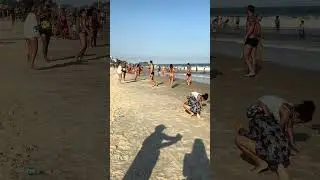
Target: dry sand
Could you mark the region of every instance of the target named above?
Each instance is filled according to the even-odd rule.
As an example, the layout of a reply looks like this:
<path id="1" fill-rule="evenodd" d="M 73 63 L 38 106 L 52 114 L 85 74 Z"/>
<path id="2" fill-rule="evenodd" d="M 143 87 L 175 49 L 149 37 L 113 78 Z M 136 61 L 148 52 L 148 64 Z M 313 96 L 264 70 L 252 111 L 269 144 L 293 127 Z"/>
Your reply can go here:
<path id="1" fill-rule="evenodd" d="M 210 105 L 210 101 L 203 111 L 201 121 L 195 117 L 191 117 L 185 113 L 182 107 L 187 95 L 192 91 L 205 92 L 209 92 L 209 85 L 194 83 L 191 87 L 187 87 L 184 81 L 179 80 L 175 83 L 180 84 L 173 89 L 166 87 L 167 78 L 160 78 L 156 75 L 156 81 L 165 83 L 155 88 L 151 88 L 148 80 L 144 77 L 137 82 L 131 82 L 132 75 L 127 76 L 128 82 L 120 84 L 117 79 L 115 72 L 111 70 L 110 78 L 111 96 L 111 130 L 110 137 L 111 179 L 121 179 L 126 175 L 140 174 L 133 179 L 144 179 L 141 175 L 151 174 L 150 179 L 155 180 L 165 179 L 180 180 L 184 178 L 183 167 L 190 167 L 190 169 L 185 168 L 187 173 L 194 172 L 189 178 L 196 177 L 196 174 L 202 173 L 202 179 L 210 179 L 209 174 L 210 140 L 210 123 L 209 119 Z M 157 125 L 164 125 L 168 128 L 163 133 L 174 137 L 178 132 L 183 136 L 182 140 L 168 147 L 160 149 L 160 152 L 156 150 L 145 150 L 156 144 L 161 142 L 161 138 L 157 138 L 155 134 L 151 135 Z M 204 148 L 198 147 L 190 157 L 188 161 L 184 161 L 185 155 L 191 153 L 194 142 L 197 138 L 202 140 L 204 144 Z M 152 173 L 147 170 L 152 170 L 151 166 L 154 166 Z M 125 179 L 131 179 L 127 175 Z M 145 140 L 144 147 L 142 145 Z M 155 158 L 159 155 L 159 159 Z"/>
<path id="2" fill-rule="evenodd" d="M 0 52 L 1 56 L 0 77 L 1 86 L 0 91 L 0 180 L 33 179 L 38 180 L 95 179 L 106 179 L 107 161 L 107 156 L 104 151 L 106 139 L 105 134 L 106 118 L 105 103 L 107 74 L 109 70 L 107 62 L 100 59 L 109 52 L 108 46 L 102 46 L 88 51 L 88 63 L 77 65 L 71 63 L 74 59 L 62 59 L 76 53 L 79 46 L 79 41 L 59 40 L 52 40 L 49 51 L 49 56 L 56 60 L 48 64 L 43 62 L 39 55 L 38 67 L 48 67 L 44 70 L 30 70 L 25 60 L 24 41 L 21 32 L 21 24 L 16 25 L 16 34 L 9 29 L 10 23 L 6 21 L 0 21 Z M 45 174 L 28 176 L 26 168 L 33 168 L 37 171 L 44 171 Z M 98 44 L 103 44 L 108 40 L 102 39 Z"/>
<path id="3" fill-rule="evenodd" d="M 247 121 L 245 117 L 246 108 L 258 98 L 263 95 L 270 94 L 281 96 L 294 103 L 307 99 L 312 99 L 319 107 L 320 97 L 320 84 L 318 79 L 320 76 L 320 72 L 315 72 L 284 67 L 275 64 L 264 62 L 262 70 L 258 76 L 252 79 L 242 77 L 244 73 L 244 66 L 243 61 L 218 54 L 215 54 L 215 66 L 224 74 L 213 80 L 214 85 L 213 94 L 214 92 L 213 117 L 211 121 L 211 129 L 212 133 L 211 140 L 213 145 L 212 150 L 213 153 L 212 164 L 213 175 L 216 180 L 232 180 L 237 179 L 241 180 L 272 179 L 277 179 L 274 173 L 268 172 L 257 175 L 248 171 L 252 166 L 240 158 L 240 152 L 234 144 L 234 126 L 236 121 L 241 121 L 243 125 L 247 125 Z M 318 155 L 320 148 L 320 108 L 318 107 L 316 111 L 312 122 L 295 128 L 295 134 L 298 146 L 301 146 L 301 152 L 292 158 L 292 163 L 288 169 L 291 176 L 294 180 L 312 180 L 320 178 L 320 158 Z"/>

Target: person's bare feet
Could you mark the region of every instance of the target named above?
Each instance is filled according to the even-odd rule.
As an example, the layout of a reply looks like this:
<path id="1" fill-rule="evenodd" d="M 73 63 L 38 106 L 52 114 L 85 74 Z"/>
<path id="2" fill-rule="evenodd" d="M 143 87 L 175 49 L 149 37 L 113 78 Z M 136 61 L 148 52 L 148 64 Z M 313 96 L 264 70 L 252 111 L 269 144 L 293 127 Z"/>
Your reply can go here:
<path id="1" fill-rule="evenodd" d="M 259 163 L 260 164 L 256 166 L 252 169 L 251 170 L 252 172 L 259 173 L 264 170 L 268 168 L 268 164 L 264 161 L 262 161 Z"/>
<path id="2" fill-rule="evenodd" d="M 243 76 L 246 77 L 255 77 L 256 74 L 252 72 L 249 73 Z"/>

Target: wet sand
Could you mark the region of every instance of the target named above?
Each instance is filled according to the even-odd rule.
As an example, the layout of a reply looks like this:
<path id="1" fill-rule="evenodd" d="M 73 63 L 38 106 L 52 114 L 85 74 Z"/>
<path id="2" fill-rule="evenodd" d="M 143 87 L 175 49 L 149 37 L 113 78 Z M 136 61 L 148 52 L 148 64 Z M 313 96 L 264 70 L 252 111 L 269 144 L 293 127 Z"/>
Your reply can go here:
<path id="1" fill-rule="evenodd" d="M 101 58 L 107 55 L 109 46 L 105 45 L 106 39 L 98 40 L 101 47 L 87 50 L 89 55 L 85 59 L 89 62 L 82 64 L 74 64 L 72 56 L 76 54 L 79 46 L 79 41 L 61 40 L 52 40 L 49 51 L 50 62 L 46 63 L 41 58 L 41 44 L 39 51 L 37 66 L 43 70 L 31 70 L 27 64 L 25 56 L 25 43 L 21 33 L 21 23 L 15 27 L 15 32 L 11 31 L 9 22 L 0 21 L 0 52 L 1 56 L 0 79 L 2 85 L 0 91 L 0 179 L 10 180 L 23 179 L 61 180 L 72 179 L 105 179 L 108 161 L 104 150 L 106 146 L 105 130 L 106 122 L 105 102 L 108 67 L 108 62 Z M 30 177 L 28 173 L 36 173 Z M 45 173 L 37 173 L 41 170 Z"/>
<path id="2" fill-rule="evenodd" d="M 201 174 L 203 179 L 209 179 L 210 136 L 210 102 L 208 102 L 202 113 L 202 119 L 198 119 L 187 114 L 182 107 L 187 95 L 192 91 L 205 92 L 209 92 L 209 85 L 194 83 L 189 87 L 187 87 L 184 80 L 177 80 L 174 88 L 169 88 L 167 85 L 168 78 L 155 76 L 156 81 L 160 84 L 158 87 L 152 89 L 146 76 L 136 82 L 132 81 L 133 75 L 128 75 L 126 83 L 119 84 L 115 71 L 111 70 L 110 78 L 111 96 L 111 124 L 110 137 L 111 179 L 128 179 L 128 177 L 139 179 L 150 176 L 150 179 L 182 179 L 189 174 L 189 177 L 196 177 L 196 174 Z M 166 125 L 164 133 L 170 136 L 176 136 L 177 132 L 183 136 L 181 140 L 168 147 L 150 151 L 148 145 L 153 144 L 152 147 L 162 141 L 161 137 L 156 138 L 152 133 L 157 125 Z M 184 157 L 190 157 L 189 153 L 193 157 L 200 157 L 190 163 L 190 158 L 187 162 Z M 197 148 L 191 153 L 194 142 L 196 142 Z M 190 175 L 191 169 L 195 173 Z M 185 167 L 185 172 L 182 171 Z M 205 144 L 202 146 L 198 144 Z"/>
<path id="3" fill-rule="evenodd" d="M 277 179 L 275 173 L 267 172 L 258 175 L 250 172 L 252 166 L 240 158 L 240 152 L 234 144 L 234 129 L 236 121 L 240 121 L 245 126 L 247 125 L 246 114 L 246 108 L 258 98 L 263 95 L 271 94 L 281 96 L 294 103 L 297 103 L 303 100 L 309 99 L 314 100 L 319 107 L 320 97 L 320 85 L 317 80 L 320 76 L 320 71 L 310 71 L 287 67 L 272 63 L 266 62 L 263 63 L 263 68 L 257 77 L 251 79 L 243 77 L 244 73 L 244 62 L 238 59 L 215 53 L 214 66 L 224 74 L 212 80 L 215 88 L 211 91 L 214 95 L 213 114 L 211 121 L 211 140 L 213 145 L 212 150 L 213 154 L 212 163 L 212 168 L 215 179 L 231 180 L 236 179 L 247 180 L 266 179 Z M 317 108 L 312 122 L 295 128 L 295 135 L 298 147 L 301 147 L 301 152 L 297 155 L 292 157 L 292 162 L 288 169 L 290 174 L 294 180 L 304 180 L 319 179 L 320 175 L 320 159 L 318 155 L 320 148 L 320 108 Z"/>

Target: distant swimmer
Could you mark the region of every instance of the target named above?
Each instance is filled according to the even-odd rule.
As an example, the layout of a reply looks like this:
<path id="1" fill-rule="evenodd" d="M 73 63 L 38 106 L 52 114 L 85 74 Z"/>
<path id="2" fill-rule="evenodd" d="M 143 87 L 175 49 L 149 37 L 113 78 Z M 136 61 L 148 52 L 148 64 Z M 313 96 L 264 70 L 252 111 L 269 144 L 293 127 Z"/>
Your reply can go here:
<path id="1" fill-rule="evenodd" d="M 191 67 L 190 63 L 187 63 L 186 72 L 187 80 L 186 81 L 188 86 L 190 86 L 190 85 L 192 81 L 192 74 Z"/>

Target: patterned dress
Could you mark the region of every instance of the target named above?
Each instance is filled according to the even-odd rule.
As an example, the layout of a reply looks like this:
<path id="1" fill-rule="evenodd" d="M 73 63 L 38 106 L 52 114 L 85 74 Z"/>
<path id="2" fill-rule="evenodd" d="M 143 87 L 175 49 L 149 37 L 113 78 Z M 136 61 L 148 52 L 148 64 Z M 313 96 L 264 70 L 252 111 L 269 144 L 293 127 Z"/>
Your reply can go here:
<path id="1" fill-rule="evenodd" d="M 201 109 L 201 107 L 199 102 L 193 95 L 189 95 L 187 98 L 188 106 L 190 106 L 190 111 L 196 114 L 200 113 Z"/>
<path id="2" fill-rule="evenodd" d="M 262 159 L 266 161 L 271 169 L 277 169 L 278 165 L 281 164 L 286 167 L 290 164 L 289 156 L 290 154 L 290 150 L 286 133 L 284 130 L 272 115 L 266 115 L 263 110 L 259 105 L 251 105 L 247 110 L 247 116 L 249 120 L 249 131 L 241 129 L 239 133 L 244 136 L 256 142 L 256 154 Z"/>

